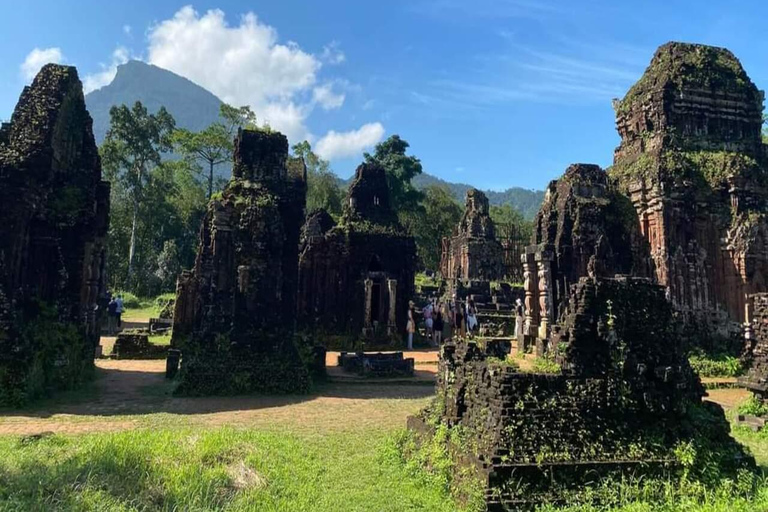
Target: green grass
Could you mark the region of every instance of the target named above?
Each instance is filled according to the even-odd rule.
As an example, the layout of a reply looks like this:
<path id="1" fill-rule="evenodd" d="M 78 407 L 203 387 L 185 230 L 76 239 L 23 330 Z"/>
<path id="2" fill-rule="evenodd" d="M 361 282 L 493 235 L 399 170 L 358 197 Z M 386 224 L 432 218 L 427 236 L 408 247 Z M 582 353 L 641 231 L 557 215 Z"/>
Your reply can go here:
<path id="1" fill-rule="evenodd" d="M 403 511 L 407 510 L 446 511 L 457 510 L 444 486 L 435 484 L 434 477 L 407 465 L 400 456 L 394 435 L 381 431 L 338 432 L 315 435 L 221 428 L 215 430 L 161 429 L 65 436 L 56 435 L 32 441 L 11 437 L 0 438 L 0 511 L 104 510 L 265 511 Z"/>
<path id="2" fill-rule="evenodd" d="M 169 332 L 168 334 L 156 335 L 150 335 L 148 339 L 151 344 L 162 346 L 169 346 L 171 341 L 171 335 Z"/>
<path id="3" fill-rule="evenodd" d="M 130 300 L 126 300 L 126 307 L 122 318 L 129 321 L 139 319 L 145 320 L 151 318 L 157 318 L 160 312 L 167 301 L 175 298 L 175 293 L 165 293 L 156 297 L 148 298 L 137 298 L 131 295 Z"/>

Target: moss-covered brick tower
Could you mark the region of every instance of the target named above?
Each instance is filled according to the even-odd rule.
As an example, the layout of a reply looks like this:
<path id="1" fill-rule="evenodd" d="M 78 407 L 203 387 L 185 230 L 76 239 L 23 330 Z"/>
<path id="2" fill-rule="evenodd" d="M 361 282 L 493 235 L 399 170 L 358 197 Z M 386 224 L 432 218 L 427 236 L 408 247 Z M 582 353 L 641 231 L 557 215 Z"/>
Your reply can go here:
<path id="1" fill-rule="evenodd" d="M 220 197 L 211 200 L 201 229 L 199 246 L 194 270 L 183 273 L 178 282 L 173 345 L 182 351 L 179 394 L 225 394 L 251 392 L 298 392 L 308 390 L 309 378 L 294 341 L 299 234 L 303 220 L 306 197 L 306 169 L 303 162 L 288 157 L 288 141 L 283 134 L 242 129 L 235 140 L 233 176 Z"/>
<path id="2" fill-rule="evenodd" d="M 92 119 L 86 109 L 82 86 L 75 68 L 51 64 L 43 67 L 30 86 L 24 88 L 11 120 L 0 129 L 0 405 L 17 405 L 48 391 L 73 387 L 92 373 L 95 350 L 99 340 L 100 311 L 96 306 L 105 295 L 105 252 L 109 210 L 109 184 L 101 180 L 101 165 L 92 130 Z"/>
<path id="3" fill-rule="evenodd" d="M 667 289 L 668 298 L 687 319 L 705 320 L 709 330 L 724 333 L 745 319 L 746 295 L 765 290 L 768 273 L 768 224 L 765 217 L 767 164 L 761 133 L 764 94 L 756 88 L 735 56 L 727 49 L 672 42 L 659 48 L 644 74 L 623 99 L 615 102 L 617 128 L 622 140 L 609 173 L 621 191 L 629 196 L 639 216 L 642 233 L 650 243 L 656 279 Z"/>

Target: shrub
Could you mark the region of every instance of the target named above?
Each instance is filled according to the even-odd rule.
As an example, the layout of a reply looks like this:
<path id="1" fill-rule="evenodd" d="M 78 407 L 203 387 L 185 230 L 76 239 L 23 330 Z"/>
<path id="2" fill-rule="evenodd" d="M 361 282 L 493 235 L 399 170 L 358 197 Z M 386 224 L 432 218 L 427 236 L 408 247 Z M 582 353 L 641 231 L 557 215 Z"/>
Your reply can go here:
<path id="1" fill-rule="evenodd" d="M 739 359 L 733 356 L 725 354 L 719 354 L 712 356 L 701 353 L 696 353 L 689 356 L 689 361 L 692 368 L 698 373 L 700 377 L 735 377 L 741 375 L 744 369 Z"/>
<path id="2" fill-rule="evenodd" d="M 751 394 L 749 398 L 738 406 L 737 410 L 739 414 L 755 416 L 763 416 L 768 414 L 768 406 L 758 397 L 755 394 Z"/>

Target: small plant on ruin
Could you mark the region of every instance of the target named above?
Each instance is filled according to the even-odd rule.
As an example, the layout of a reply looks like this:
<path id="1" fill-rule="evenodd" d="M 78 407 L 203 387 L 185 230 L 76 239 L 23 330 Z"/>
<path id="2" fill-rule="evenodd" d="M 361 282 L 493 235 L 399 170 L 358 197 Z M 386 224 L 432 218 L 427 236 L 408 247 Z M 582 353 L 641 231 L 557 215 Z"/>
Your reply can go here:
<path id="1" fill-rule="evenodd" d="M 768 405 L 761 399 L 754 394 L 751 394 L 750 397 L 739 405 L 737 410 L 740 415 L 763 416 L 768 414 Z"/>

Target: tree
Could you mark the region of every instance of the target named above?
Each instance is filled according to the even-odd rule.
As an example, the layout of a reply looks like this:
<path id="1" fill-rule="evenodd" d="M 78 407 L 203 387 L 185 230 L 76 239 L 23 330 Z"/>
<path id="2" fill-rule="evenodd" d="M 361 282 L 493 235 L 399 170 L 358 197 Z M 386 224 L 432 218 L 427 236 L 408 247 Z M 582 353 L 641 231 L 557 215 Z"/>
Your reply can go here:
<path id="1" fill-rule="evenodd" d="M 531 221 L 526 220 L 520 212 L 509 204 L 504 204 L 500 206 L 491 205 L 489 213 L 497 228 L 497 238 L 502 234 L 499 232 L 506 228 L 516 234 L 519 240 L 529 240 L 533 232 L 533 225 Z"/>
<path id="2" fill-rule="evenodd" d="M 378 163 L 385 169 L 390 191 L 390 201 L 393 207 L 398 214 L 409 212 L 414 212 L 420 208 L 420 202 L 423 198 L 423 194 L 412 185 L 412 179 L 423 172 L 420 160 L 414 156 L 409 156 L 405 154 L 410 144 L 396 135 L 392 135 L 386 140 L 376 145 L 374 154 L 365 153 L 365 161 L 371 163 Z"/>
<path id="3" fill-rule="evenodd" d="M 418 256 L 423 267 L 428 269 L 437 270 L 439 266 L 442 252 L 442 239 L 451 235 L 454 229 L 460 222 L 463 212 L 462 206 L 456 201 L 448 187 L 444 186 L 433 185 L 425 188 L 424 197 L 420 209 L 405 214 L 407 223 L 416 241 Z"/>
<path id="4" fill-rule="evenodd" d="M 246 106 L 237 108 L 223 103 L 220 108 L 220 121 L 213 123 L 202 131 L 194 132 L 184 129 L 176 129 L 173 134 L 173 148 L 191 163 L 203 165 L 207 168 L 208 198 L 212 196 L 214 188 L 214 168 L 218 165 L 231 162 L 234 150 L 233 139 L 237 130 L 242 127 L 255 126 L 256 118 L 250 107 Z"/>
<path id="5" fill-rule="evenodd" d="M 768 145 L 768 114 L 763 114 L 763 121 L 764 125 L 762 135 L 763 133 L 763 142 Z"/>
<path id="6" fill-rule="evenodd" d="M 140 102 L 136 102 L 132 108 L 125 106 L 113 106 L 110 110 L 110 127 L 100 150 L 103 165 L 114 180 L 122 181 L 130 197 L 132 205 L 132 216 L 126 281 L 130 280 L 133 275 L 140 207 L 142 204 L 144 188 L 148 181 L 150 171 L 161 163 L 163 153 L 171 149 L 171 135 L 175 126 L 174 118 L 162 106 L 156 114 L 149 114 L 146 108 Z"/>
<path id="7" fill-rule="evenodd" d="M 318 157 L 312 150 L 310 145 L 306 140 L 291 147 L 295 156 L 303 158 L 307 168 L 307 212 L 310 213 L 319 209 L 324 209 L 334 217 L 340 217 L 342 210 L 343 194 L 338 182 L 338 178 L 330 169 L 329 162 Z"/>

